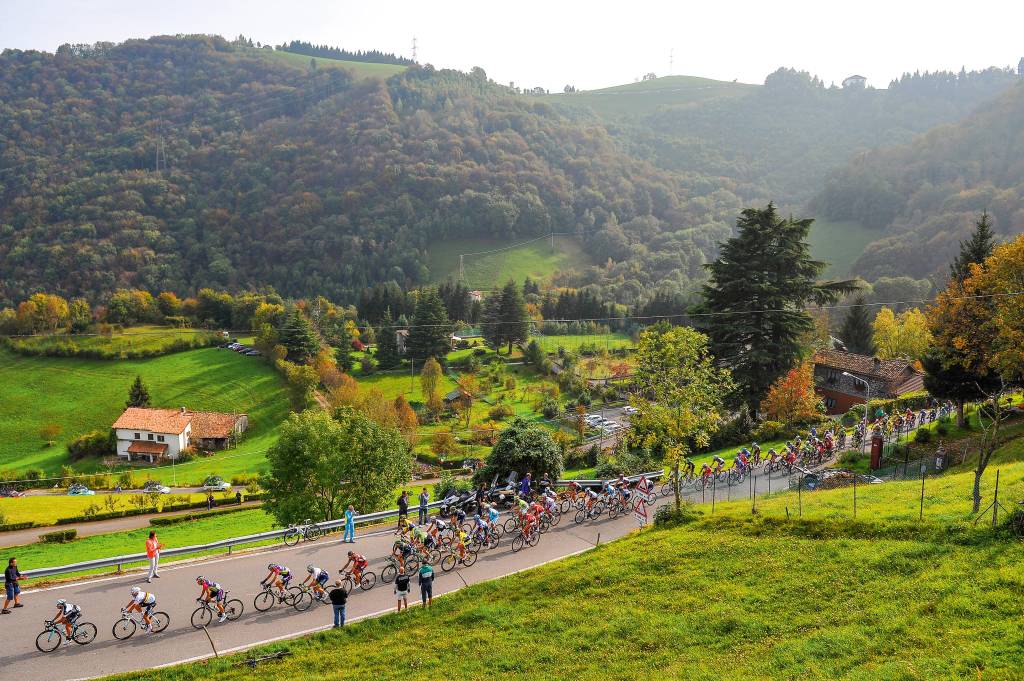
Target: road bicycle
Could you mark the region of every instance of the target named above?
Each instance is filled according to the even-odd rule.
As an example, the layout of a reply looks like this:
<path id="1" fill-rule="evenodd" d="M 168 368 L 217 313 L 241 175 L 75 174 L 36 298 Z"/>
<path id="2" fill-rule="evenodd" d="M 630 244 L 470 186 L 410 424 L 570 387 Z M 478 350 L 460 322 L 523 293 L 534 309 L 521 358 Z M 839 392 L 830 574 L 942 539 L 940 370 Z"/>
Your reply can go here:
<path id="1" fill-rule="evenodd" d="M 170 617 L 166 612 L 158 611 L 150 614 L 151 624 L 147 626 L 143 620 L 141 612 L 129 612 L 126 608 L 121 608 L 121 618 L 114 623 L 112 630 L 114 638 L 120 640 L 125 640 L 134 635 L 139 627 L 157 633 L 166 629 L 170 621 Z"/>
<path id="2" fill-rule="evenodd" d="M 66 631 L 63 624 L 57 625 L 51 620 L 44 620 L 44 630 L 37 636 L 35 644 L 38 650 L 45 653 L 51 652 L 60 646 L 66 637 Z M 92 642 L 97 634 L 97 629 L 94 624 L 87 622 L 77 622 L 72 625 L 71 640 L 80 645 L 85 645 Z"/>
<path id="3" fill-rule="evenodd" d="M 262 591 L 255 596 L 254 601 L 254 606 L 257 611 L 264 612 L 268 610 L 277 602 L 293 605 L 296 597 L 302 591 L 297 587 L 291 587 L 286 591 L 282 590 L 275 592 L 272 585 L 268 584 L 262 584 Z"/>
<path id="4" fill-rule="evenodd" d="M 527 533 L 522 532 L 512 540 L 512 551 L 517 552 L 527 546 L 536 546 L 539 541 L 540 533 L 537 528 L 533 528 Z"/>
<path id="5" fill-rule="evenodd" d="M 381 581 L 384 583 L 391 583 L 396 579 L 397 575 L 404 571 L 397 558 L 392 555 L 385 556 L 385 564 L 381 571 Z M 405 574 L 411 575 L 414 573 L 408 569 L 408 564 L 404 570 Z"/>
<path id="6" fill-rule="evenodd" d="M 478 556 L 477 551 L 470 546 L 465 546 L 465 557 L 459 557 L 458 545 L 453 545 L 444 556 L 440 559 L 440 566 L 443 571 L 447 572 L 455 568 L 457 564 L 461 563 L 468 567 L 472 565 L 476 562 Z"/>
<path id="7" fill-rule="evenodd" d="M 317 524 L 312 523 L 310 519 L 306 519 L 302 525 L 290 525 L 283 538 L 285 544 L 289 546 L 294 546 L 298 544 L 300 540 L 309 541 L 316 541 L 325 533 Z"/>
<path id="8" fill-rule="evenodd" d="M 358 586 L 363 591 L 368 591 L 375 586 L 377 578 L 375 573 L 366 569 L 360 575 Z M 351 572 L 347 572 L 339 571 L 343 576 L 341 580 L 343 588 L 347 594 L 351 593 L 356 585 L 355 579 Z M 396 571 L 395 576 L 398 576 Z"/>
<path id="9" fill-rule="evenodd" d="M 216 606 L 217 600 L 212 600 L 209 602 L 201 598 L 196 598 L 199 605 L 193 612 L 191 616 L 191 623 L 194 628 L 200 629 L 210 624 L 215 616 L 219 618 L 220 613 Z M 244 610 L 244 604 L 238 599 L 231 599 L 224 602 L 224 612 L 225 618 L 229 621 L 235 621 L 241 616 Z M 224 592 L 226 597 L 228 592 Z"/>
<path id="10" fill-rule="evenodd" d="M 574 517 L 574 523 L 581 524 L 588 520 L 597 520 L 604 513 L 605 505 L 601 500 L 595 500 L 589 511 L 585 506 L 577 511 Z"/>

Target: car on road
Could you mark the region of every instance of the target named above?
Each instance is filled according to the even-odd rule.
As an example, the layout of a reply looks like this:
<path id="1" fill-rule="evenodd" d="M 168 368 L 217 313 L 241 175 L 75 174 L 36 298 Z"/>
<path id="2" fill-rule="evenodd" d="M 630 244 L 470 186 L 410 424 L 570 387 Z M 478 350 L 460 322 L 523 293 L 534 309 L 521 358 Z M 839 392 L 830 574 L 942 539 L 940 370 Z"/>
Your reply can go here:
<path id="1" fill-rule="evenodd" d="M 219 476 L 209 476 L 204 482 L 200 490 L 204 492 L 225 491 L 231 489 L 231 484 L 223 479 Z"/>
<path id="2" fill-rule="evenodd" d="M 624 414 L 632 415 L 638 413 L 639 411 L 638 409 L 632 406 L 625 406 L 622 410 Z"/>
<path id="3" fill-rule="evenodd" d="M 23 492 L 12 487 L 8 487 L 0 489 L 0 497 L 15 498 L 19 497 L 24 496 Z"/>
<path id="4" fill-rule="evenodd" d="M 171 488 L 161 484 L 159 481 L 151 480 L 145 483 L 142 489 L 143 493 L 152 494 L 156 493 L 161 494 L 168 494 L 171 492 Z"/>
<path id="5" fill-rule="evenodd" d="M 258 350 L 252 349 L 254 350 L 249 350 L 243 353 L 244 355 L 249 356 L 260 356 L 263 354 Z"/>
<path id="6" fill-rule="evenodd" d="M 91 496 L 96 493 L 83 484 L 78 483 L 74 483 L 69 486 L 67 493 L 70 496 Z"/>

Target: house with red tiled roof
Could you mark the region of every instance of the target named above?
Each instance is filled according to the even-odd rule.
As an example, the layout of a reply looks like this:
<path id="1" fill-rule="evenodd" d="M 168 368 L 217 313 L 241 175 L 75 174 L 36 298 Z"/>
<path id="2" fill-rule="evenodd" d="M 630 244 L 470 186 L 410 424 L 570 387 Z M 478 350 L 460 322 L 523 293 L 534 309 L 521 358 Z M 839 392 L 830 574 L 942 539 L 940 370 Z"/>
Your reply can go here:
<path id="1" fill-rule="evenodd" d="M 113 424 L 117 440 L 117 454 L 129 461 L 144 460 L 154 464 L 162 459 L 177 459 L 183 450 L 193 447 L 210 450 L 224 448 L 235 435 L 244 432 L 248 425 L 247 415 L 243 414 L 229 414 L 213 412 L 192 412 L 183 407 L 175 409 L 128 407 Z"/>
<path id="2" fill-rule="evenodd" d="M 907 359 L 886 359 L 837 350 L 823 350 L 816 353 L 814 359 L 814 375 L 816 392 L 823 398 L 828 415 L 843 414 L 856 404 L 864 404 L 868 392 L 863 381 L 869 382 L 871 399 L 892 399 L 908 393 L 924 390 L 923 374 Z M 857 380 L 845 374 L 861 379 Z"/>

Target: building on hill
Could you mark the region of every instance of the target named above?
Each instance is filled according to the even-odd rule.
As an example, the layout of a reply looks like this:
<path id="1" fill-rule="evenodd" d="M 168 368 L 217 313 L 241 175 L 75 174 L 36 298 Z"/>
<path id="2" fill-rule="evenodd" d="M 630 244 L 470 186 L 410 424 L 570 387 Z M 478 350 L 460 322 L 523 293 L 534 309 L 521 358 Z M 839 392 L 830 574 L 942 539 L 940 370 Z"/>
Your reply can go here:
<path id="1" fill-rule="evenodd" d="M 175 409 L 128 407 L 112 426 L 116 435 L 118 456 L 128 461 L 145 460 L 153 464 L 163 459 L 178 459 L 183 450 L 193 447 L 210 450 L 221 449 L 229 445 L 233 438 L 247 429 L 248 421 L 246 414 L 229 414 L 213 412 L 192 412 L 183 407 Z"/>
<path id="2" fill-rule="evenodd" d="M 407 344 L 409 336 L 409 329 L 399 329 L 395 331 L 397 351 L 401 355 L 406 355 Z"/>
<path id="3" fill-rule="evenodd" d="M 883 360 L 877 357 L 835 350 L 823 350 L 816 353 L 814 359 L 814 374 L 816 391 L 824 400 L 827 413 L 831 415 L 846 413 L 853 405 L 865 403 L 866 391 L 863 383 L 843 374 L 848 373 L 869 383 L 871 387 L 870 394 L 872 399 L 892 399 L 908 393 L 923 390 L 923 373 L 915 368 L 908 360 L 900 359 Z"/>
<path id="4" fill-rule="evenodd" d="M 860 75 L 852 75 L 842 80 L 842 87 L 845 89 L 862 89 L 866 88 L 867 78 Z"/>

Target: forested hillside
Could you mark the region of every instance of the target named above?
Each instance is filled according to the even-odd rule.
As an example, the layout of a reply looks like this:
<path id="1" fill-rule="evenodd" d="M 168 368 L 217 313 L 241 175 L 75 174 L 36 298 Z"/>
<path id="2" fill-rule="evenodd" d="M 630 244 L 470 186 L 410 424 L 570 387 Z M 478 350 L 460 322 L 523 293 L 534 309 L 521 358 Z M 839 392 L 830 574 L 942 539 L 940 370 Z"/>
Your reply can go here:
<path id="1" fill-rule="evenodd" d="M 945 274 L 946 264 L 954 257 L 959 241 L 967 237 L 982 210 L 991 213 L 996 234 L 1006 236 L 1024 232 L 1024 97 L 1024 84 L 1019 84 L 999 98 L 982 106 L 977 112 L 961 122 L 933 129 L 908 144 L 876 150 L 861 156 L 829 177 L 816 204 L 824 214 L 835 219 L 855 219 L 879 228 L 879 239 L 870 245 L 854 266 L 854 271 L 870 279 L 898 269 L 914 277 Z"/>
<path id="2" fill-rule="evenodd" d="M 0 58 L 0 300 L 9 304 L 38 289 L 98 299 L 119 286 L 190 293 L 202 286 L 235 289 L 272 285 L 284 295 L 324 295 L 349 301 L 367 285 L 390 280 L 407 287 L 431 281 L 426 246 L 451 236 L 483 236 L 514 239 L 555 231 L 578 232 L 594 261 L 607 264 L 576 279 L 606 284 L 626 303 L 664 279 L 686 284 L 729 231 L 731 220 L 741 206 L 739 198 L 718 184 L 677 176 L 625 154 L 602 126 L 571 121 L 546 104 L 513 94 L 489 81 L 479 68 L 468 74 L 415 67 L 385 82 L 353 82 L 343 70 L 282 68 L 218 37 L 195 36 L 62 48 L 55 54 L 6 50 Z"/>

